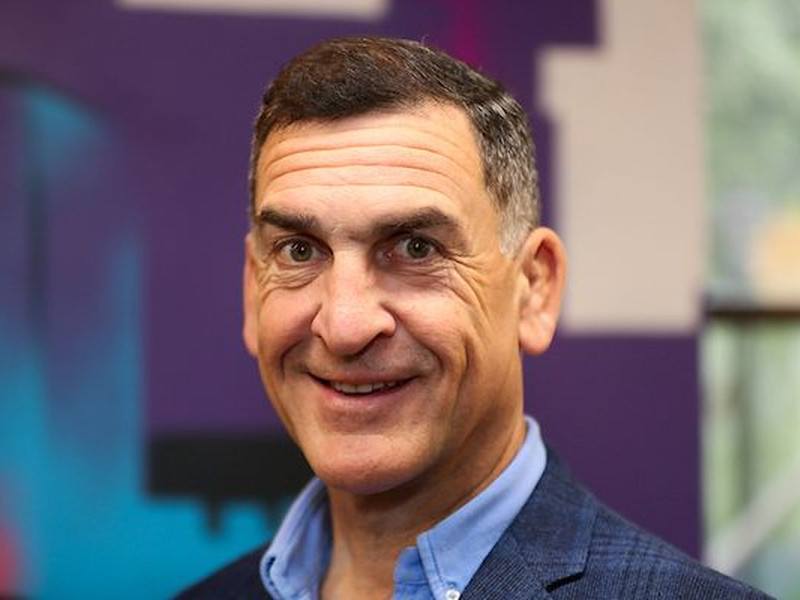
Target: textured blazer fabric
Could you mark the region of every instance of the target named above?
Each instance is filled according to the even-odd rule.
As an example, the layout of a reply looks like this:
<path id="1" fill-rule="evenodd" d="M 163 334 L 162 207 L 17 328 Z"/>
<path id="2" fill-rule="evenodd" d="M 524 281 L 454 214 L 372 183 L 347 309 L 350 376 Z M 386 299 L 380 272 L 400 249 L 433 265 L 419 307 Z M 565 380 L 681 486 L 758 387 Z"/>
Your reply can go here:
<path id="1" fill-rule="evenodd" d="M 462 595 L 463 600 L 595 599 L 600 600 L 665 599 L 698 600 L 721 599 L 729 600 L 770 598 L 765 594 L 701 565 L 665 542 L 633 525 L 603 505 L 573 479 L 552 451 L 548 451 L 547 466 L 536 488 L 520 512 L 484 561 Z M 246 600 L 269 598 L 260 580 L 259 562 L 267 546 L 262 546 L 180 594 L 180 600 Z"/>

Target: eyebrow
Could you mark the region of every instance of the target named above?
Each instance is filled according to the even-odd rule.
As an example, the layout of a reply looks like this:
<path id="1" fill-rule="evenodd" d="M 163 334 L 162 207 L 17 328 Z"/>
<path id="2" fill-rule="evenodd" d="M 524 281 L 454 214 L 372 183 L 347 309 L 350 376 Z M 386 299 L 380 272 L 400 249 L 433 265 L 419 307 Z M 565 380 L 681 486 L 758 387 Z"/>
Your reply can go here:
<path id="1" fill-rule="evenodd" d="M 462 248 L 466 248 L 467 237 L 461 225 L 456 219 L 437 208 L 428 207 L 420 209 L 384 216 L 370 226 L 371 232 L 379 237 L 384 238 L 403 233 L 436 228 L 444 229 L 453 237 L 455 242 Z M 271 225 L 286 230 L 301 233 L 319 235 L 322 229 L 317 218 L 307 213 L 289 213 L 273 208 L 263 208 L 256 214 L 256 225 Z"/>
<path id="2" fill-rule="evenodd" d="M 391 215 L 382 219 L 374 226 L 374 230 L 382 237 L 389 237 L 395 234 L 419 230 L 438 228 L 448 229 L 456 233 L 461 233 L 461 226 L 454 218 L 435 208 L 425 208 L 397 215 Z"/>
<path id="3" fill-rule="evenodd" d="M 320 231 L 319 221 L 312 215 L 300 213 L 287 213 L 271 208 L 264 208 L 257 212 L 255 221 L 257 226 L 270 225 L 283 229 L 294 231 L 301 233 L 310 233 Z"/>

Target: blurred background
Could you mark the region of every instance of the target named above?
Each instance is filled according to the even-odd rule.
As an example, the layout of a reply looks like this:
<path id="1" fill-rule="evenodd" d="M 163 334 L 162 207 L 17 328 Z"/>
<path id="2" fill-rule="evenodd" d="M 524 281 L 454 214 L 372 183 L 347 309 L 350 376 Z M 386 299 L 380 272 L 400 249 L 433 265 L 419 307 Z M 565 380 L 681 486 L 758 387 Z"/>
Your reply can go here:
<path id="1" fill-rule="evenodd" d="M 800 598 L 800 321 L 800 7 L 794 0 L 687 0 L 645 3 L 622 0 L 565 0 L 559 3 L 463 0 L 4 0 L 0 6 L 0 594 L 39 598 L 164 598 L 268 538 L 309 470 L 278 424 L 240 339 L 240 282 L 247 199 L 246 175 L 250 129 L 263 88 L 287 59 L 319 40 L 337 35 L 376 34 L 427 40 L 503 81 L 530 114 L 542 180 L 545 221 L 564 236 L 570 256 L 570 281 L 563 322 L 554 347 L 542 358 L 526 360 L 526 407 L 541 423 L 545 439 L 604 502 L 693 556 L 782 598 Z"/>

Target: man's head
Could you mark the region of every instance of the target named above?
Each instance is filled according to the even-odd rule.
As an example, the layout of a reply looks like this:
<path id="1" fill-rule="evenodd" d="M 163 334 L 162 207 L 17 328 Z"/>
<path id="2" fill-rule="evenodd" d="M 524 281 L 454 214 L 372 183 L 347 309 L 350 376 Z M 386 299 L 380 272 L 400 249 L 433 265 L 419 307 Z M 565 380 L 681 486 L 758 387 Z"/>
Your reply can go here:
<path id="1" fill-rule="evenodd" d="M 511 253 L 517 250 L 525 235 L 539 223 L 539 197 L 532 142 L 525 113 L 517 102 L 499 84 L 440 51 L 413 41 L 381 38 L 344 38 L 326 42 L 311 48 L 288 63 L 267 90 L 256 122 L 251 151 L 250 175 L 251 209 L 255 192 L 257 160 L 264 142 L 271 131 L 298 122 L 316 121 L 329 122 L 370 112 L 408 109 L 427 102 L 443 103 L 461 108 L 468 117 L 481 154 L 482 171 L 486 187 L 501 216 L 501 243 L 504 252 Z"/>
<path id="2" fill-rule="evenodd" d="M 534 354 L 546 350 L 554 333 L 564 275 L 564 253 L 553 231 L 535 227 L 534 182 L 529 138 L 521 110 L 499 87 L 445 55 L 407 41 L 355 40 L 324 43 L 289 63 L 268 92 L 256 128 L 251 175 L 253 226 L 246 243 L 244 343 L 258 361 L 263 381 L 277 412 L 316 472 L 332 488 L 363 494 L 446 486 L 457 494 L 472 491 L 517 448 L 523 432 L 520 348 Z M 517 172 L 530 193 L 522 203 L 512 174 Z M 509 214 L 527 214 L 517 223 Z M 481 134 L 478 117 L 488 130 Z"/>

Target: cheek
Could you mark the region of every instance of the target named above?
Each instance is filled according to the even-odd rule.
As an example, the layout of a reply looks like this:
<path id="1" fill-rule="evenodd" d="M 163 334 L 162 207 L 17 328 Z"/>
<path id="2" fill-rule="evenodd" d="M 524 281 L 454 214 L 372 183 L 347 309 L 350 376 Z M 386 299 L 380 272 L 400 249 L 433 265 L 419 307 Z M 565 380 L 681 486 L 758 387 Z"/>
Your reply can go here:
<path id="1" fill-rule="evenodd" d="M 516 338 L 516 325 L 518 318 L 518 308 L 515 308 L 515 288 L 513 284 L 513 274 L 503 266 L 489 263 L 477 270 L 473 269 L 462 273 L 462 283 L 456 291 L 469 312 L 468 317 L 473 324 L 477 335 L 482 341 L 483 346 L 489 347 L 497 344 L 508 343 L 510 339 Z"/>
<path id="2" fill-rule="evenodd" d="M 259 312 L 258 353 L 258 366 L 265 389 L 272 405 L 292 439 L 299 443 L 298 433 L 303 431 L 296 424 L 309 421 L 304 415 L 303 405 L 286 401 L 296 396 L 291 387 L 291 380 L 287 377 L 292 368 L 287 359 L 292 349 L 298 347 L 306 337 L 310 322 L 313 317 L 315 304 L 312 297 L 301 290 L 278 289 L 263 295 Z"/>
<path id="3" fill-rule="evenodd" d="M 307 288 L 297 290 L 278 289 L 265 293 L 262 299 L 259 315 L 259 354 L 263 364 L 283 367 L 283 356 L 306 337 L 318 303 L 313 293 Z"/>
<path id="4" fill-rule="evenodd" d="M 447 289 L 436 293 L 422 291 L 407 299 L 403 305 L 410 308 L 403 317 L 413 336 L 435 353 L 447 375 L 460 380 L 460 386 L 497 378 L 500 367 L 504 367 L 517 351 L 516 317 L 512 291 L 505 281 L 470 281 L 460 277 L 452 281 Z"/>
<path id="5" fill-rule="evenodd" d="M 396 297 L 394 312 L 399 320 L 418 343 L 426 347 L 436 358 L 443 373 L 447 376 L 461 376 L 469 364 L 469 358 L 475 343 L 477 332 L 468 306 L 451 290 L 444 291 L 421 291 Z"/>

